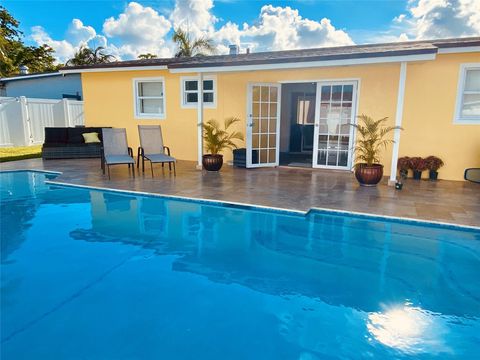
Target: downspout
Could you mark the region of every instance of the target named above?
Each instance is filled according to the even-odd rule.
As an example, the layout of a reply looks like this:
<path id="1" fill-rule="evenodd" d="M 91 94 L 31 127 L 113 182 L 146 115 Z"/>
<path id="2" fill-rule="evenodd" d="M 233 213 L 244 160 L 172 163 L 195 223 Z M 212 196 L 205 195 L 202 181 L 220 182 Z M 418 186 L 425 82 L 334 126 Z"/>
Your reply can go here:
<path id="1" fill-rule="evenodd" d="M 403 112 L 404 103 L 405 87 L 407 71 L 407 63 L 401 61 L 399 82 L 397 100 L 397 104 L 395 122 L 395 126 L 399 127 L 402 126 Z M 388 184 L 392 186 L 396 184 L 397 165 L 399 150 L 400 140 L 400 136 L 401 130 L 397 128 L 394 132 L 394 141 L 392 153 L 391 167 L 391 171 L 390 178 Z"/>
<path id="2" fill-rule="evenodd" d="M 203 110 L 204 106 L 203 101 L 203 73 L 198 73 L 198 90 L 197 113 L 197 147 L 198 145 L 197 152 L 197 163 L 196 168 L 201 171 L 202 167 L 203 145 Z"/>

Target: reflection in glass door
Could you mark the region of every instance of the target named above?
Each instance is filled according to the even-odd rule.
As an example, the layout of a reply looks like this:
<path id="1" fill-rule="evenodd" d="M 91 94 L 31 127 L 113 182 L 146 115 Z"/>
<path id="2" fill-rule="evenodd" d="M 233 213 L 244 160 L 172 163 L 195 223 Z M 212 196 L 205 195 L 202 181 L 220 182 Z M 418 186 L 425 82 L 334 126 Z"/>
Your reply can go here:
<path id="1" fill-rule="evenodd" d="M 279 150 L 278 146 L 279 140 L 280 102 L 280 85 L 276 84 L 249 84 L 248 101 L 249 107 L 247 125 L 247 166 L 251 167 L 274 166 L 278 165 Z"/>
<path id="2" fill-rule="evenodd" d="M 351 168 L 353 139 L 353 127 L 349 124 L 354 123 L 355 112 L 356 82 L 341 82 L 337 83 L 317 83 L 317 108 L 315 126 L 313 163 L 313 167 L 319 167 L 347 169 Z"/>

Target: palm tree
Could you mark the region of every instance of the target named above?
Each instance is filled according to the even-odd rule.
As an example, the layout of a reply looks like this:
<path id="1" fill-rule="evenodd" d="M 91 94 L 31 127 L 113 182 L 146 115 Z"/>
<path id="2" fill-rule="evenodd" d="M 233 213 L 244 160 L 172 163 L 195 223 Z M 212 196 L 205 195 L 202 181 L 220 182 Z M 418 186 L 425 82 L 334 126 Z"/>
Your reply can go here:
<path id="1" fill-rule="evenodd" d="M 204 37 L 193 39 L 191 38 L 190 34 L 181 28 L 177 28 L 174 32 L 172 40 L 177 44 L 178 50 L 175 55 L 175 57 L 183 57 L 204 56 L 210 54 L 214 54 L 216 51 L 213 41 L 214 40 Z"/>
<path id="2" fill-rule="evenodd" d="M 155 54 L 149 53 L 144 53 L 146 54 L 142 54 L 138 55 L 138 59 L 154 59 L 159 57 Z"/>
<path id="3" fill-rule="evenodd" d="M 104 54 L 105 47 L 100 46 L 92 50 L 87 46 L 82 45 L 79 50 L 75 52 L 74 57 L 70 59 L 66 62 L 66 66 L 73 66 L 86 65 L 108 63 L 116 60 L 115 56 L 108 54 Z"/>
<path id="4" fill-rule="evenodd" d="M 209 120 L 208 122 L 203 125 L 204 131 L 204 135 L 205 147 L 206 151 L 210 154 L 218 154 L 226 149 L 230 149 L 237 148 L 237 146 L 234 142 L 234 140 L 244 140 L 243 134 L 237 131 L 229 132 L 228 129 L 234 124 L 240 122 L 240 119 L 235 117 L 229 117 L 224 120 L 224 129 L 222 129 L 219 123 L 214 119 Z"/>
<path id="5" fill-rule="evenodd" d="M 356 153 L 356 166 L 361 166 L 366 163 L 368 167 L 380 162 L 380 153 L 382 149 L 386 148 L 389 144 L 394 143 L 394 139 L 385 138 L 389 133 L 395 130 L 403 130 L 403 128 L 399 126 L 386 126 L 385 124 L 389 118 L 386 117 L 375 121 L 372 117 L 363 114 L 358 116 L 359 120 L 360 120 L 358 124 L 349 124 L 357 130 L 360 136 L 354 149 Z"/>

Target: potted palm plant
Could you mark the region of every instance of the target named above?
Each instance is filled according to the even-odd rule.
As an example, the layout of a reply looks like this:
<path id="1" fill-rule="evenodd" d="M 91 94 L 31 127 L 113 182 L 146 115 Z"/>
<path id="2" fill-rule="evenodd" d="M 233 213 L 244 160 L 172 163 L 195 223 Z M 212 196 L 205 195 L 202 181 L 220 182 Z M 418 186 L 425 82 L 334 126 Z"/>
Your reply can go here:
<path id="1" fill-rule="evenodd" d="M 435 156 L 427 156 L 429 157 L 425 158 L 426 167 L 429 171 L 429 179 L 434 181 L 437 180 L 438 176 L 438 169 L 444 165 L 444 162 L 439 158 Z"/>
<path id="2" fill-rule="evenodd" d="M 413 171 L 413 178 L 416 180 L 420 180 L 422 175 L 422 172 L 427 169 L 426 163 L 424 159 L 420 157 L 413 157 L 409 159 L 410 167 Z"/>
<path id="3" fill-rule="evenodd" d="M 224 128 L 222 129 L 219 123 L 213 118 L 203 125 L 204 135 L 203 137 L 207 154 L 203 155 L 202 160 L 203 167 L 208 171 L 219 171 L 223 164 L 223 155 L 219 153 L 227 149 L 236 149 L 237 147 L 233 140 L 244 140 L 243 133 L 236 131 L 228 132 L 228 129 L 235 123 L 240 122 L 240 118 L 231 117 L 224 119 Z"/>
<path id="4" fill-rule="evenodd" d="M 401 127 L 393 126 L 386 126 L 387 117 L 375 121 L 372 117 L 363 114 L 359 116 L 359 124 L 351 124 L 358 132 L 360 136 L 354 148 L 356 155 L 356 162 L 354 166 L 356 180 L 363 186 L 374 186 L 379 183 L 383 176 L 383 166 L 380 162 L 380 153 L 389 144 L 394 142 L 393 139 L 387 139 L 386 136 L 391 132 L 397 129 L 403 130 Z"/>

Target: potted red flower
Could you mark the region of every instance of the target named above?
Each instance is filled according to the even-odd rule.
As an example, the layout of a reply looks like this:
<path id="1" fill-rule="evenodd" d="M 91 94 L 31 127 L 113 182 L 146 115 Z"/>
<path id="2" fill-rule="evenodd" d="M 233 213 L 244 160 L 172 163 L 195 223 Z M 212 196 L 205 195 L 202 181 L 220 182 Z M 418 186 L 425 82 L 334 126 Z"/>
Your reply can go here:
<path id="1" fill-rule="evenodd" d="M 422 175 L 422 172 L 427 169 L 427 165 L 425 160 L 423 158 L 419 157 L 413 157 L 409 159 L 410 167 L 413 171 L 413 178 L 416 180 L 420 180 Z"/>
<path id="2" fill-rule="evenodd" d="M 434 181 L 437 180 L 438 176 L 438 169 L 444 165 L 444 162 L 439 158 L 435 156 L 427 156 L 429 157 L 425 158 L 426 166 L 429 171 L 429 179 Z"/>
<path id="3" fill-rule="evenodd" d="M 397 169 L 399 170 L 400 176 L 402 179 L 406 179 L 408 176 L 408 172 L 410 168 L 410 158 L 405 156 L 406 157 L 400 157 L 397 161 Z"/>

